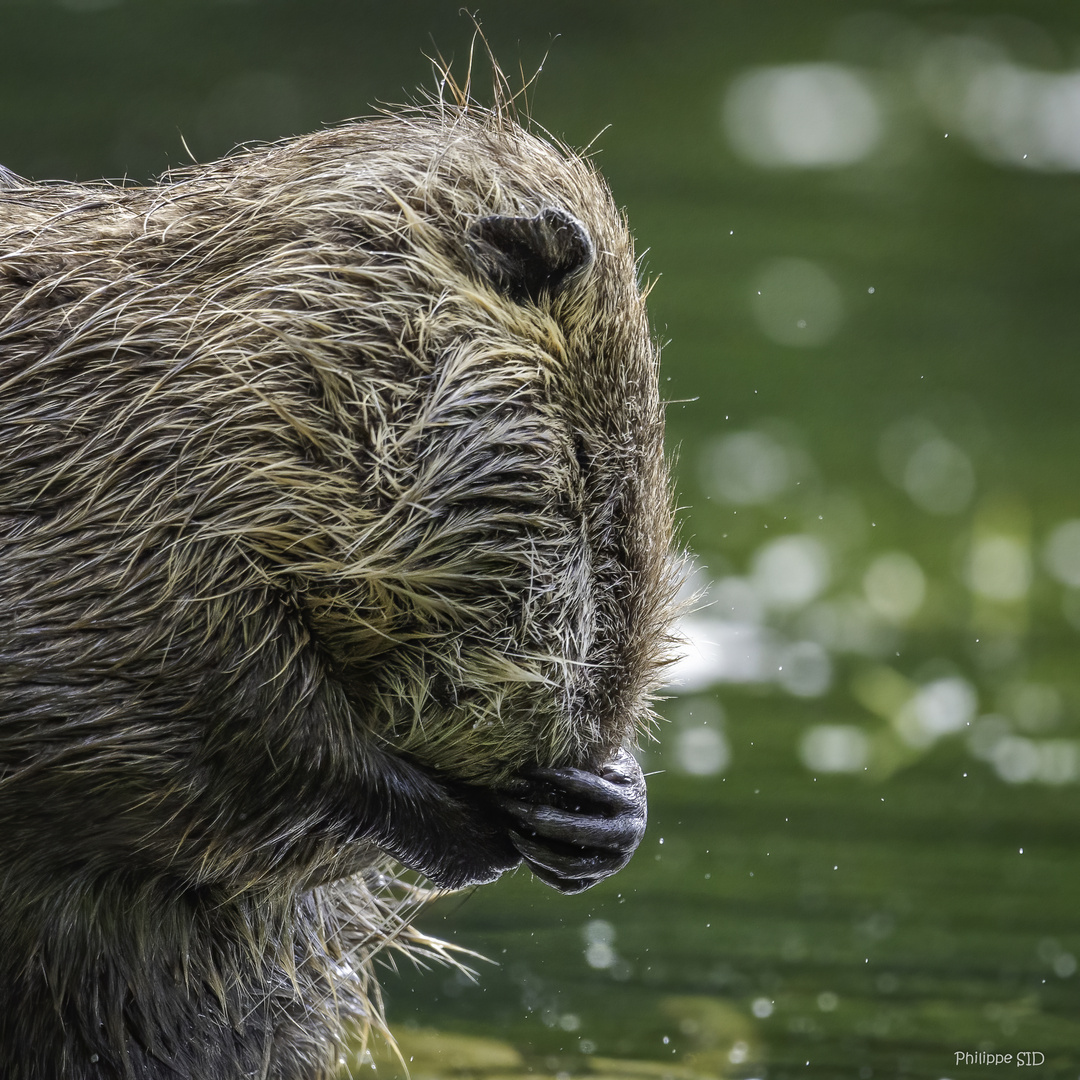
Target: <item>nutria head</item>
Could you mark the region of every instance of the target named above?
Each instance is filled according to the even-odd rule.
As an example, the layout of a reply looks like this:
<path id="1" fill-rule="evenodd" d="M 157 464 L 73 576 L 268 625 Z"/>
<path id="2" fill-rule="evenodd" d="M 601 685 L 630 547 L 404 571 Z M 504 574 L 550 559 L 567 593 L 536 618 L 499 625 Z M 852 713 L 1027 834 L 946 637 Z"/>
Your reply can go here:
<path id="1" fill-rule="evenodd" d="M 3 481 L 6 508 L 33 495 L 35 516 L 56 515 L 110 551 L 108 609 L 123 605 L 134 563 L 156 562 L 159 580 L 134 651 L 167 655 L 178 609 L 201 604 L 207 620 L 228 619 L 250 640 L 259 620 L 241 601 L 246 586 L 271 591 L 289 605 L 371 736 L 461 779 L 492 781 L 528 763 L 594 765 L 645 726 L 666 635 L 671 586 L 670 518 L 656 362 L 629 234 L 596 170 L 498 116 L 420 114 L 387 117 L 237 154 L 219 163 L 171 175 L 160 187 L 12 190 L 0 208 L 5 247 L 0 295 L 6 387 L 3 409 L 25 434 L 16 472 Z M 75 582 L 62 593 L 69 618 L 95 619 Z M 50 422 L 27 427 L 27 410 L 46 408 Z"/>

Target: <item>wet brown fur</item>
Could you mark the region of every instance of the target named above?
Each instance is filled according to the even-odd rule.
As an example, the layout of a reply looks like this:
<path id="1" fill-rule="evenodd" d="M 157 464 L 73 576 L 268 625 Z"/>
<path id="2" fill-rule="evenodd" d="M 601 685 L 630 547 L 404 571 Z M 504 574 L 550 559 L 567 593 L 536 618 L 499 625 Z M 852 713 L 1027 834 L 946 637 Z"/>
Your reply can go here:
<path id="1" fill-rule="evenodd" d="M 437 948 L 408 928 L 378 841 L 356 830 L 341 792 L 367 790 L 370 747 L 452 781 L 488 789 L 534 764 L 594 767 L 643 730 L 665 651 L 673 583 L 670 514 L 656 364 L 628 230 L 591 163 L 520 127 L 505 107 L 486 112 L 461 99 L 247 150 L 144 187 L 31 183 L 0 176 L 0 866 L 5 913 L 0 929 L 0 982 L 24 988 L 2 1007 L 0 1046 L 20 1048 L 7 1080 L 134 1077 L 324 1077 L 335 1059 L 344 1023 L 381 1023 L 369 958 L 387 942 Z M 475 226 L 490 215 L 530 218 L 554 206 L 583 224 L 593 257 L 563 283 L 524 299 L 492 285 Z"/>

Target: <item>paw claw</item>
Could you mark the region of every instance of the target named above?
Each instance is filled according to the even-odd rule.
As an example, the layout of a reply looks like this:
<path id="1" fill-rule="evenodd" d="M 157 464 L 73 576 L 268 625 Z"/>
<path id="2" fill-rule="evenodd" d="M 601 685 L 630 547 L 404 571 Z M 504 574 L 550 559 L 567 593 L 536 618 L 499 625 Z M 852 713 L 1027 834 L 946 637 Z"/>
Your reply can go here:
<path id="1" fill-rule="evenodd" d="M 534 769 L 513 781 L 495 799 L 514 821 L 508 836 L 538 878 L 564 892 L 579 892 L 626 865 L 645 831 L 646 799 L 644 779 L 635 759 L 626 751 L 619 751 L 598 773 L 572 767 Z"/>

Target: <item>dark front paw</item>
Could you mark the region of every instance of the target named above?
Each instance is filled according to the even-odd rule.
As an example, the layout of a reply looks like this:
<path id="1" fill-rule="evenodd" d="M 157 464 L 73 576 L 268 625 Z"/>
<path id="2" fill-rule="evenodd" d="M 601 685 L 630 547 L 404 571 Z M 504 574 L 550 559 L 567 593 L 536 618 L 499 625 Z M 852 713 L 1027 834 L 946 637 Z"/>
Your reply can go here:
<path id="1" fill-rule="evenodd" d="M 508 837 L 537 878 L 566 894 L 585 890 L 626 865 L 644 834 L 646 823 L 646 788 L 641 768 L 630 753 L 621 749 L 595 773 L 575 768 L 536 769 L 515 780 L 507 793 L 497 799 L 514 821 Z"/>
<path id="2" fill-rule="evenodd" d="M 369 750 L 370 767 L 369 780 L 361 790 L 360 804 L 367 803 L 367 816 L 374 821 L 360 834 L 408 868 L 420 872 L 439 887 L 455 889 L 489 882 L 521 863 L 521 855 L 507 834 L 514 823 L 489 789 L 446 780 L 434 772 L 404 758 Z"/>

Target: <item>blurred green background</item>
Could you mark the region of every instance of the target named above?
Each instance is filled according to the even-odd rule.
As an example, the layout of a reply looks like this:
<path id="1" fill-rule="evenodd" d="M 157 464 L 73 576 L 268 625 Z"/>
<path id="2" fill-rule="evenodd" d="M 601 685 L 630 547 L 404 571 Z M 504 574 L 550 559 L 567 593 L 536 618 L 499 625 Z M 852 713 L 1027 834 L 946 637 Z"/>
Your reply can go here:
<path id="1" fill-rule="evenodd" d="M 416 1075 L 582 1074 L 651 1077 L 984 1077 L 1016 1067 L 1016 1052 L 1034 1052 L 1040 1077 L 1080 1076 L 1078 801 L 1080 761 L 1080 432 L 1074 420 L 1080 398 L 1080 7 L 1048 0 L 870 4 L 841 0 L 551 2 L 482 4 L 483 29 L 505 69 L 544 70 L 531 96 L 536 121 L 573 145 L 592 144 L 658 283 L 652 295 L 684 524 L 705 598 L 686 622 L 687 646 L 658 743 L 643 752 L 652 777 L 650 834 L 628 870 L 584 896 L 561 899 L 522 873 L 426 912 L 423 927 L 492 958 L 473 983 L 447 970 L 386 972 L 388 1012 Z M 0 164 L 37 179 L 150 178 L 192 155 L 205 161 L 241 142 L 299 133 L 411 99 L 435 83 L 425 52 L 466 59 L 472 26 L 453 3 L 340 0 L 0 0 Z M 976 1064 L 962 1054 L 1013 1054 L 1009 1065 Z"/>

